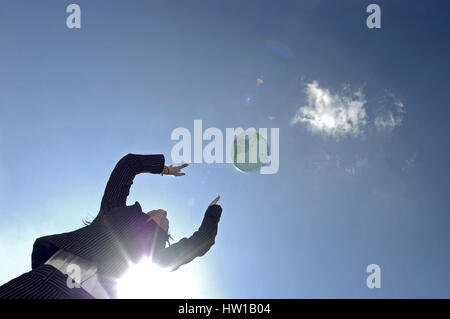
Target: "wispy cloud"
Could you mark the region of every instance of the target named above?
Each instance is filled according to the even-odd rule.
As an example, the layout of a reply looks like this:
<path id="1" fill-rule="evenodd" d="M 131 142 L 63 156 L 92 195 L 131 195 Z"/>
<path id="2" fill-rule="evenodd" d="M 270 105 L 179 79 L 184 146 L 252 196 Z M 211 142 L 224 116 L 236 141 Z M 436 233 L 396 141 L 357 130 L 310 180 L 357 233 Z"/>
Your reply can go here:
<path id="1" fill-rule="evenodd" d="M 415 152 L 410 158 L 406 159 L 404 164 L 402 168 L 402 172 L 403 171 L 407 173 L 411 171 L 414 168 L 418 166 L 417 154 Z"/>
<path id="2" fill-rule="evenodd" d="M 330 169 L 334 170 L 337 169 L 353 176 L 357 175 L 367 168 L 369 162 L 367 157 L 357 156 L 344 156 L 344 157 L 337 153 L 331 154 L 333 153 L 325 152 L 323 154 L 323 158 L 319 157 L 314 163 L 316 171 L 323 169 Z"/>
<path id="3" fill-rule="evenodd" d="M 379 130 L 392 129 L 402 124 L 404 113 L 405 115 L 405 107 L 402 101 L 401 101 L 391 93 L 387 92 L 387 94 L 382 103 L 384 104 L 382 113 L 378 115 L 375 119 L 375 125 Z"/>
<path id="4" fill-rule="evenodd" d="M 345 168 L 345 172 L 346 172 L 354 176 L 356 175 L 356 173 L 366 166 L 368 161 L 366 158 L 357 158 L 355 162 L 348 167 Z"/>
<path id="5" fill-rule="evenodd" d="M 336 138 L 347 135 L 357 136 L 361 134 L 363 128 L 367 123 L 367 117 L 365 107 L 366 101 L 362 90 L 359 90 L 341 95 L 320 87 L 316 80 L 306 85 L 306 91 L 308 99 L 308 105 L 300 107 L 294 116 L 291 120 L 291 126 L 300 123 L 305 123 L 310 131 L 314 133 L 318 133 Z"/>
<path id="6" fill-rule="evenodd" d="M 349 174 L 354 176 L 356 172 L 356 171 L 355 167 L 347 167 L 346 169 L 345 167 L 345 172 Z"/>

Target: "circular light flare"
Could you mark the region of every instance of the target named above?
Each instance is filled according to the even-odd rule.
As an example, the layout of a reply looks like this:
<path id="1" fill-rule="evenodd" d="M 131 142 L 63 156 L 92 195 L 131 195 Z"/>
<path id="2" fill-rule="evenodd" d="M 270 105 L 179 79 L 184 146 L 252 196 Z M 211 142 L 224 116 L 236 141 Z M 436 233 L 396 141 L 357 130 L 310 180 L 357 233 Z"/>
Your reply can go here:
<path id="1" fill-rule="evenodd" d="M 118 282 L 118 298 L 123 299 L 181 299 L 196 298 L 197 286 L 197 282 L 192 272 L 188 267 L 184 267 L 172 272 L 167 269 L 159 267 L 153 263 L 150 259 L 145 259 L 137 264 L 131 265 L 128 270 Z"/>

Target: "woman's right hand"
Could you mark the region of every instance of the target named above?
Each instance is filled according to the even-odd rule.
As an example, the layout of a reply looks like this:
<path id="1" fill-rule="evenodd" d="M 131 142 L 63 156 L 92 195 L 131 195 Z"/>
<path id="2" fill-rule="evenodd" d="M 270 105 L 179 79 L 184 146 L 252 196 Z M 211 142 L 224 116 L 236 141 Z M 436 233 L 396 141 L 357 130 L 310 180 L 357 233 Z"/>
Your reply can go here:
<path id="1" fill-rule="evenodd" d="M 175 166 L 171 165 L 169 166 L 165 166 L 161 175 L 170 175 L 178 177 L 179 176 L 183 176 L 186 174 L 183 172 L 181 172 L 182 169 L 190 165 L 186 163 L 179 166 Z"/>

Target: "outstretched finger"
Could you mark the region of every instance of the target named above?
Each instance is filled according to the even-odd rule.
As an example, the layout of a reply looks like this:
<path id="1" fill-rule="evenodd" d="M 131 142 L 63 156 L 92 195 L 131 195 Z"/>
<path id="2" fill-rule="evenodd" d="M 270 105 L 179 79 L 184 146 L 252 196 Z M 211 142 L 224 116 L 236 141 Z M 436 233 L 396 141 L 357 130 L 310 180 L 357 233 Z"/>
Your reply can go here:
<path id="1" fill-rule="evenodd" d="M 220 195 L 218 195 L 209 205 L 209 206 L 216 205 L 220 198 Z"/>

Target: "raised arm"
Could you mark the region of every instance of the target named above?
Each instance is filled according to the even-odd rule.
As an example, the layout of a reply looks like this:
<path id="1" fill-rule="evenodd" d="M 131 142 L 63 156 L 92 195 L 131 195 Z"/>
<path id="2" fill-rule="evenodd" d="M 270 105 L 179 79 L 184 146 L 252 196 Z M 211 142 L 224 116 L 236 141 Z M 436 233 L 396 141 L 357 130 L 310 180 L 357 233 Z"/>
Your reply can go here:
<path id="1" fill-rule="evenodd" d="M 163 172 L 165 160 L 163 154 L 153 155 L 146 155 L 126 154 L 116 165 L 107 183 L 101 203 L 100 214 L 107 212 L 113 208 L 127 205 L 126 204 L 126 199 L 129 194 L 130 188 L 136 175 L 143 173 L 149 173 L 158 174 Z"/>
<path id="2" fill-rule="evenodd" d="M 197 257 L 202 256 L 208 251 L 215 242 L 215 238 L 217 234 L 218 225 L 222 211 L 221 205 L 212 204 L 214 205 L 209 206 L 205 213 L 202 223 L 198 230 L 190 238 L 184 238 L 172 245 L 159 251 L 154 257 L 154 262 L 160 266 L 169 268 L 173 271 L 177 269 L 182 265 L 188 263 Z"/>

